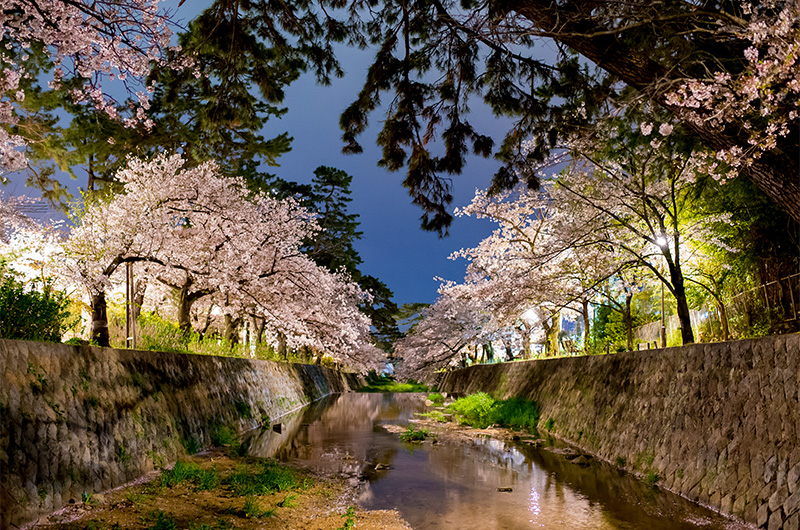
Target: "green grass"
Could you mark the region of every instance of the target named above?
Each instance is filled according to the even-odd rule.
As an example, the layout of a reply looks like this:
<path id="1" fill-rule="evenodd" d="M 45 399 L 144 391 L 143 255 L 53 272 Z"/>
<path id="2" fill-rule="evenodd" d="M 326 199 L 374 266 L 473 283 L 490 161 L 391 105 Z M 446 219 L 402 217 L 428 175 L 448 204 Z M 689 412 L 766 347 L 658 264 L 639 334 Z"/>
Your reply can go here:
<path id="1" fill-rule="evenodd" d="M 535 431 L 539 418 L 540 413 L 538 405 L 534 402 L 517 397 L 506 400 L 495 400 L 486 393 L 478 393 L 458 399 L 447 407 L 447 410 L 455 414 L 460 423 L 469 425 L 476 428 L 485 428 L 491 425 L 531 431 Z"/>
<path id="2" fill-rule="evenodd" d="M 158 510 L 148 513 L 143 522 L 148 525 L 146 530 L 177 530 L 177 525 L 173 516 L 161 510 Z"/>
<path id="3" fill-rule="evenodd" d="M 248 495 L 245 500 L 243 511 L 246 517 L 255 518 L 270 517 L 275 514 L 275 508 L 264 510 L 260 505 L 259 501 L 252 495 Z"/>
<path id="4" fill-rule="evenodd" d="M 389 377 L 382 376 L 369 379 L 368 384 L 358 389 L 358 392 L 378 393 L 387 392 L 399 393 L 420 392 L 427 392 L 430 390 L 427 386 L 412 380 L 405 383 L 399 383 Z"/>
<path id="5" fill-rule="evenodd" d="M 426 429 L 415 429 L 414 424 L 409 424 L 406 431 L 402 432 L 399 436 L 402 441 L 407 442 L 421 442 L 425 440 L 431 433 Z"/>
<path id="6" fill-rule="evenodd" d="M 444 402 L 445 398 L 444 397 L 441 393 L 435 392 L 433 392 L 428 395 L 428 399 L 435 404 L 440 405 Z"/>
<path id="7" fill-rule="evenodd" d="M 163 471 L 160 478 L 161 487 L 171 487 L 185 483 L 190 483 L 199 491 L 215 489 L 220 483 L 220 475 L 215 466 L 210 470 L 201 469 L 199 465 L 193 462 L 179 461 L 175 463 L 172 469 Z"/>
<path id="8" fill-rule="evenodd" d="M 301 480 L 298 473 L 293 470 L 269 459 L 258 466 L 240 466 L 226 478 L 225 483 L 229 485 L 235 496 L 262 495 L 287 491 L 307 487 L 311 484 L 306 480 Z"/>

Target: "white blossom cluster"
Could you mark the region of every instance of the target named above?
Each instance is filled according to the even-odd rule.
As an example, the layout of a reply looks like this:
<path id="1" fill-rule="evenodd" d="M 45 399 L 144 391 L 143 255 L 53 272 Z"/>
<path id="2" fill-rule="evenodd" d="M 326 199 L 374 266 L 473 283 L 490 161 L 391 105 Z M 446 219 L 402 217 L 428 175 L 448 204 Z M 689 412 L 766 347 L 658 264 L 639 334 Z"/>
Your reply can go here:
<path id="1" fill-rule="evenodd" d="M 30 75 L 23 66 L 35 49 L 43 49 L 54 65 L 49 85 L 52 90 L 60 89 L 68 79 L 78 80 L 79 88 L 70 88 L 70 93 L 76 102 L 85 102 L 132 127 L 139 123 L 152 126 L 145 113 L 153 87 L 144 84 L 153 62 L 164 64 L 172 33 L 167 14 L 159 10 L 158 0 L 4 0 L 0 16 L 0 37 L 6 46 L 0 50 L 0 170 L 15 171 L 25 168 L 24 139 L 7 131 L 18 122 L 25 96 L 20 87 L 20 80 Z M 132 108 L 128 116 L 119 116 L 118 103 L 103 82 L 118 80 L 128 92 L 135 92 L 140 103 Z M 169 66 L 180 68 L 192 66 L 191 58 L 184 56 Z"/>

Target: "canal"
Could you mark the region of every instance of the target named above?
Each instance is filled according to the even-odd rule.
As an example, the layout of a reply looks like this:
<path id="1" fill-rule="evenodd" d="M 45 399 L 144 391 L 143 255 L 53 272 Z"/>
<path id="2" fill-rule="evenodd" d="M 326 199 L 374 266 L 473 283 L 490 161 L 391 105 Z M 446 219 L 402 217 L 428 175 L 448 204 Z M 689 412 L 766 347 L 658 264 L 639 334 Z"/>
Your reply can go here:
<path id="1" fill-rule="evenodd" d="M 434 441 L 414 444 L 400 441 L 398 431 L 417 418 L 416 414 L 430 410 L 423 394 L 372 394 L 350 393 L 330 397 L 280 419 L 280 427 L 255 431 L 249 435 L 249 452 L 254 456 L 271 457 L 318 472 L 342 477 L 358 486 L 358 504 L 367 509 L 396 509 L 416 530 L 437 529 L 521 529 L 525 528 L 610 530 L 617 529 L 674 530 L 701 528 L 707 530 L 747 528 L 676 495 L 645 484 L 609 465 L 594 459 L 573 458 L 568 448 L 551 439 L 545 439 L 539 448 L 526 440 L 504 440 L 483 436 L 460 436 L 443 433 Z"/>

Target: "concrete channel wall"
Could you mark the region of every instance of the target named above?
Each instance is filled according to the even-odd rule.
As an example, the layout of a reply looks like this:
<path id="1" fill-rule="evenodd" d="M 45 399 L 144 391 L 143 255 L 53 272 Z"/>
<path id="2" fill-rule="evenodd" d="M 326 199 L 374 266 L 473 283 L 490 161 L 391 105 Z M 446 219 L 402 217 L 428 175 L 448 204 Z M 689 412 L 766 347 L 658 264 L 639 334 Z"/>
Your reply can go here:
<path id="1" fill-rule="evenodd" d="M 444 374 L 438 384 L 440 391 L 468 394 L 484 391 L 499 399 L 519 395 L 537 402 L 541 409 L 540 428 L 577 445 L 585 451 L 631 470 L 691 499 L 769 530 L 797 530 L 800 526 L 800 334 L 730 342 L 703 344 L 649 351 L 476 366 Z"/>
<path id="2" fill-rule="evenodd" d="M 210 445 L 212 437 L 225 430 L 243 432 L 330 393 L 346 391 L 361 384 L 356 376 L 322 367 L 220 357 L 152 352 L 5 340 L 0 340 L 0 528 L 13 528 L 52 512 L 71 501 L 80 502 L 83 495 L 116 487 L 187 454 Z"/>

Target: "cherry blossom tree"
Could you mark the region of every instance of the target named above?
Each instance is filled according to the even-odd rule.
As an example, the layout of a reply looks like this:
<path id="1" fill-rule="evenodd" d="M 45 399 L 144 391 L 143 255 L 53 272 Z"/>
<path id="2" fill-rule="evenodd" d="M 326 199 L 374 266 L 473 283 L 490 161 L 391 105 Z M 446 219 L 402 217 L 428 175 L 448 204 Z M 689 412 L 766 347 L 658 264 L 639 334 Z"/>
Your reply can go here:
<path id="1" fill-rule="evenodd" d="M 354 364 L 374 367 L 378 355 L 362 343 L 369 333 L 369 320 L 358 311 L 358 304 L 367 296 L 344 275 L 332 273 L 318 266 L 301 251 L 302 243 L 316 231 L 313 214 L 291 199 L 277 200 L 264 194 L 251 192 L 241 178 L 223 177 L 215 163 L 210 162 L 186 169 L 181 155 L 160 155 L 149 161 L 131 159 L 117 177 L 125 186 L 122 193 L 103 199 L 88 200 L 64 246 L 68 259 L 63 272 L 86 287 L 91 296 L 93 314 L 92 337 L 102 344 L 108 341 L 105 295 L 113 276 L 124 263 L 142 262 L 155 265 L 153 275 L 187 293 L 192 292 L 213 297 L 214 302 L 232 319 L 252 315 L 262 319 L 268 335 L 284 335 L 291 347 L 312 347 Z M 192 303 L 201 296 L 180 296 L 179 313 L 188 319 Z"/>
<path id="2" fill-rule="evenodd" d="M 166 64 L 172 31 L 169 13 L 160 10 L 157 1 L 141 0 L 45 0 L 7 0 L 0 9 L 0 41 L 3 45 L 0 55 L 0 171 L 19 171 L 26 167 L 25 145 L 29 142 L 46 140 L 35 128 L 20 127 L 27 117 L 26 96 L 39 92 L 37 74 L 49 75 L 49 90 L 64 90 L 74 102 L 89 105 L 131 128 L 141 122 L 146 128 L 152 124 L 146 116 L 152 87 L 144 83 L 153 62 Z M 126 93 L 133 93 L 138 103 L 126 114 L 121 114 L 119 103 L 107 86 L 110 81 L 118 83 Z M 191 64 L 190 58 L 176 54 L 169 64 L 176 67 L 185 67 Z M 43 72 L 43 65 L 51 67 L 49 72 Z"/>

